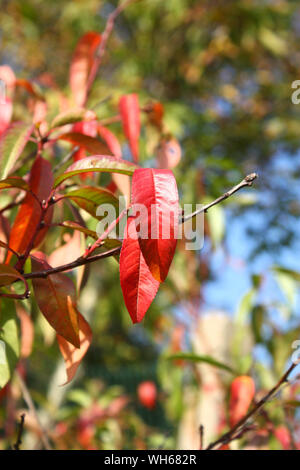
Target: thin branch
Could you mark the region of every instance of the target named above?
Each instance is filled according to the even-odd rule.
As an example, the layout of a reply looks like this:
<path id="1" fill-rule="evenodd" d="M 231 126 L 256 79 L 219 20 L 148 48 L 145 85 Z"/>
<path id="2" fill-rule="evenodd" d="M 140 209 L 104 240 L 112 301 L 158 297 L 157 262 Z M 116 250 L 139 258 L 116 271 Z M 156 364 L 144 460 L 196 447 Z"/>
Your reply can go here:
<path id="1" fill-rule="evenodd" d="M 18 371 L 16 371 L 16 375 L 18 379 L 24 400 L 30 412 L 35 419 L 37 424 L 39 428 L 40 435 L 43 445 L 44 446 L 46 450 L 52 450 L 49 439 L 44 428 L 43 427 L 41 423 L 37 412 L 29 391 L 27 387 L 25 382 L 21 376 Z"/>
<path id="2" fill-rule="evenodd" d="M 199 428 L 199 433 L 200 441 L 199 450 L 203 450 L 204 433 L 204 426 L 201 424 Z"/>
<path id="3" fill-rule="evenodd" d="M 119 216 L 113 221 L 103 233 L 94 243 L 94 244 L 87 248 L 83 256 L 85 259 L 89 257 L 103 242 L 105 238 L 107 238 L 108 234 L 114 229 L 119 222 L 124 216 L 127 213 L 131 206 L 127 208 L 123 209 Z"/>
<path id="4" fill-rule="evenodd" d="M 34 272 L 22 275 L 25 279 L 41 278 L 45 278 L 49 275 L 66 271 L 70 270 L 83 265 L 87 264 L 112 256 L 114 256 L 120 253 L 121 246 L 112 249 L 106 252 L 95 255 L 88 258 L 83 258 L 83 256 L 79 257 L 74 261 L 70 263 L 60 266 L 42 271 Z"/>
<path id="5" fill-rule="evenodd" d="M 13 449 L 16 450 L 20 450 L 20 446 L 22 443 L 22 437 L 24 429 L 25 419 L 25 413 L 22 413 L 20 417 L 20 422 L 18 428 L 17 438 L 16 442 L 13 446 Z"/>
<path id="6" fill-rule="evenodd" d="M 57 172 L 63 165 L 67 163 L 80 148 L 80 146 L 76 146 L 58 163 L 53 169 L 53 173 Z"/>
<path id="7" fill-rule="evenodd" d="M 223 435 L 215 441 L 208 446 L 206 450 L 213 450 L 216 446 L 229 443 L 232 440 L 237 438 L 236 434 L 243 430 L 241 429 L 248 421 L 251 418 L 268 402 L 269 402 L 273 395 L 277 393 L 283 384 L 287 383 L 289 377 L 293 370 L 297 367 L 298 363 L 293 363 L 284 374 L 273 388 L 259 401 L 255 405 L 236 425 Z"/>
<path id="8" fill-rule="evenodd" d="M 248 175 L 241 181 L 241 182 L 232 188 L 212 202 L 206 205 L 205 205 L 196 211 L 191 214 L 189 214 L 185 216 L 183 214 L 181 222 L 183 223 L 189 220 L 199 214 L 203 212 L 207 212 L 210 208 L 216 205 L 225 200 L 241 189 L 245 187 L 251 187 L 254 181 L 258 176 L 257 173 L 252 173 Z"/>
<path id="9" fill-rule="evenodd" d="M 104 31 L 102 34 L 101 41 L 97 51 L 95 55 L 95 59 L 91 68 L 89 76 L 87 81 L 86 96 L 86 100 L 90 90 L 96 77 L 97 73 L 103 57 L 105 53 L 108 40 L 113 29 L 114 25 L 116 19 L 123 10 L 131 3 L 138 0 L 126 0 L 118 6 L 108 17 Z"/>

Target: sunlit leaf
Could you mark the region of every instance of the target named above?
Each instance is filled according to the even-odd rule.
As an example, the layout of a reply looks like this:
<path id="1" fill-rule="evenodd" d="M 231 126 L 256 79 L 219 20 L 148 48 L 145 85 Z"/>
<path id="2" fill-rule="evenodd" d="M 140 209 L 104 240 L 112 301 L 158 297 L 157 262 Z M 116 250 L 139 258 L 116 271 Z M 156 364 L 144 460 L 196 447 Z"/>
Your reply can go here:
<path id="1" fill-rule="evenodd" d="M 11 378 L 19 357 L 20 352 L 19 339 L 17 320 L 15 309 L 13 302 L 9 299 L 1 298 L 0 301 L 0 388 L 4 387 Z"/>
<path id="2" fill-rule="evenodd" d="M 82 174 L 88 172 L 94 171 L 95 172 L 102 172 L 119 173 L 123 174 L 132 175 L 137 166 L 131 163 L 124 160 L 117 159 L 114 157 L 107 155 L 95 155 L 93 156 L 84 158 L 74 163 L 68 168 L 67 168 L 63 174 L 57 176 L 54 183 L 54 187 L 56 187 L 64 181 L 69 178 L 78 174 Z"/>
<path id="3" fill-rule="evenodd" d="M 0 144 L 0 180 L 5 179 L 14 166 L 19 157 L 23 151 L 28 140 L 33 130 L 33 125 L 30 125 L 18 122 L 11 125 L 5 132 L 1 137 Z"/>

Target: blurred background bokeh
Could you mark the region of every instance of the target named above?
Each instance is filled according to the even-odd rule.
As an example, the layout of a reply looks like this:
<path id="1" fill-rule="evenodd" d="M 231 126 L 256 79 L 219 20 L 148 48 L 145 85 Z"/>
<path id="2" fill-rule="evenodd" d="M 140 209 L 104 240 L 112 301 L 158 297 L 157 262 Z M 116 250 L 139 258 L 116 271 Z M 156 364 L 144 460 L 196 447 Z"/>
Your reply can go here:
<path id="1" fill-rule="evenodd" d="M 137 93 L 142 107 L 154 102 L 164 106 L 164 125 L 170 135 L 180 143 L 182 158 L 174 169 L 182 205 L 209 202 L 240 181 L 247 174 L 255 171 L 260 175 L 253 188 L 242 191 L 206 214 L 204 247 L 198 251 L 187 251 L 180 242 L 169 275 L 142 324 L 132 325 L 122 298 L 116 259 L 111 258 L 92 265 L 80 298 L 80 310 L 93 327 L 93 342 L 74 381 L 60 388 L 65 379 L 64 365 L 55 341 L 55 335 L 34 305 L 24 302 L 24 308 L 30 308 L 35 324 L 33 352 L 19 366 L 54 449 L 104 449 L 199 448 L 199 424 L 204 424 L 206 444 L 227 426 L 228 390 L 234 374 L 217 366 L 197 361 L 196 355 L 203 355 L 227 365 L 239 374 L 250 374 L 255 380 L 258 396 L 274 384 L 283 372 L 300 332 L 299 303 L 299 245 L 300 105 L 292 103 L 292 83 L 300 77 L 300 2 L 288 0 L 202 0 L 142 0 L 131 5 L 118 17 L 88 103 L 103 121 L 117 114 L 119 96 L 126 93 Z M 47 101 L 49 114 L 56 115 L 59 107 L 60 91 L 69 96 L 69 69 L 73 51 L 79 38 L 88 31 L 102 32 L 108 16 L 118 4 L 114 1 L 82 0 L 50 2 L 40 0 L 0 1 L 0 64 L 10 65 L 17 77 L 36 81 Z M 300 443 L 297 408 L 300 403 L 299 391 L 294 385 L 266 407 L 266 414 L 258 416 L 258 429 L 244 436 L 241 447 L 279 449 L 285 446 L 273 430 L 285 426 L 290 434 L 290 448 Z M 1 398 L 0 423 L 0 448 L 8 448 L 15 437 L 16 424 L 20 411 L 26 408 L 16 379 L 11 383 L 9 394 Z M 159 134 L 144 112 L 141 145 L 141 166 L 155 166 Z M 38 448 L 42 445 L 34 417 L 27 413 L 24 448 Z M 14 119 L 23 119 L 30 109 L 27 92 L 18 90 L 14 100 Z M 122 142 L 125 158 L 131 158 L 119 121 L 110 126 Z M 190 360 L 168 358 L 179 352 L 190 353 Z M 55 245 L 55 232 L 45 248 L 48 253 Z M 141 392 L 140 383 L 150 382 Z"/>

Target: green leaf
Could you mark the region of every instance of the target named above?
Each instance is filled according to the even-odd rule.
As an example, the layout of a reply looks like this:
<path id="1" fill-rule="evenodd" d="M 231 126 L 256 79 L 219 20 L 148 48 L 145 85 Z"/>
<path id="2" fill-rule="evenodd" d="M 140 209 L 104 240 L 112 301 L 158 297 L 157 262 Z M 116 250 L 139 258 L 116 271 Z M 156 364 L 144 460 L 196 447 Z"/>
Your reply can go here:
<path id="1" fill-rule="evenodd" d="M 294 305 L 296 300 L 297 288 L 297 282 L 291 274 L 283 272 L 277 271 L 273 272 L 277 283 L 289 304 L 292 308 Z"/>
<path id="2" fill-rule="evenodd" d="M 62 174 L 57 176 L 54 183 L 54 188 L 55 188 L 67 179 L 78 174 L 81 174 L 89 172 L 100 172 L 119 173 L 123 174 L 132 175 L 134 171 L 137 167 L 133 164 L 125 160 L 117 159 L 114 157 L 106 155 L 96 155 L 81 159 L 73 164 Z"/>
<path id="3" fill-rule="evenodd" d="M 29 190 L 29 186 L 25 180 L 24 180 L 20 177 L 14 177 L 12 176 L 0 181 L 0 189 L 4 189 L 15 188 L 24 189 L 22 190 L 27 191 Z"/>
<path id="4" fill-rule="evenodd" d="M 92 111 L 90 111 L 80 108 L 74 108 L 57 115 L 52 121 L 50 127 L 53 128 L 63 126 L 67 124 L 70 124 L 82 121 L 88 121 L 96 118 L 96 114 Z"/>
<path id="5" fill-rule="evenodd" d="M 233 369 L 227 365 L 216 360 L 209 356 L 203 355 L 196 355 L 192 353 L 188 353 L 180 352 L 175 354 L 165 357 L 165 359 L 170 360 L 178 360 L 178 359 L 190 361 L 195 362 L 203 362 L 232 373 L 235 373 Z"/>
<path id="6" fill-rule="evenodd" d="M 26 145 L 33 130 L 34 126 L 18 122 L 10 126 L 10 127 L 3 135 L 1 139 L 0 146 L 0 180 L 6 178 L 18 159 Z"/>
<path id="7" fill-rule="evenodd" d="M 219 206 L 214 206 L 211 210 L 207 212 L 206 217 L 207 217 L 210 229 L 210 234 L 212 243 L 214 247 L 218 246 L 220 244 L 224 237 L 225 229 L 225 222 L 224 209 Z"/>
<path id="8" fill-rule="evenodd" d="M 71 191 L 64 195 L 64 197 L 70 199 L 78 205 L 78 206 L 86 211 L 94 217 L 96 217 L 96 213 L 98 206 L 105 204 L 111 204 L 116 210 L 116 214 L 118 211 L 119 203 L 118 198 L 115 197 L 112 192 L 104 188 L 90 186 L 86 186 L 76 190 Z M 100 220 L 100 216 L 96 218 Z"/>
<path id="9" fill-rule="evenodd" d="M 292 277 L 295 281 L 300 282 L 300 272 L 294 271 L 283 267 L 275 266 L 274 265 L 273 270 L 275 273 L 279 273 L 277 272 L 288 275 Z"/>
<path id="10" fill-rule="evenodd" d="M 75 222 L 71 221 L 65 221 L 60 224 L 60 225 L 64 227 L 73 229 L 81 232 L 88 236 L 89 236 L 93 238 L 97 241 L 98 237 L 95 231 L 93 231 Z"/>
<path id="11" fill-rule="evenodd" d="M 18 331 L 17 318 L 13 301 L 3 298 L 1 298 L 0 303 L 0 387 L 3 388 L 11 378 L 17 363 L 20 351 L 18 336 Z"/>

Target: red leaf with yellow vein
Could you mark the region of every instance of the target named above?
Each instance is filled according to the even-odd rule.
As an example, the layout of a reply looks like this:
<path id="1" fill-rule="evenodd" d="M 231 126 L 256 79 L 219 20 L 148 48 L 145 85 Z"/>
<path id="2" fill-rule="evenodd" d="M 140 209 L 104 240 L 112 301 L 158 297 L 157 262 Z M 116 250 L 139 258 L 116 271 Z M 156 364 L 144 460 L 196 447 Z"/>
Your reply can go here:
<path id="1" fill-rule="evenodd" d="M 8 244 L 14 250 L 19 253 L 24 253 L 37 230 L 37 234 L 34 241 L 34 247 L 38 246 L 43 239 L 48 229 L 47 224 L 51 223 L 53 212 L 53 207 L 49 206 L 44 219 L 45 227 L 39 228 L 40 223 L 41 209 L 40 205 L 36 199 L 31 193 L 27 193 L 23 203 L 20 207 L 13 225 L 11 231 Z M 30 172 L 29 185 L 30 189 L 40 201 L 47 200 L 51 192 L 53 181 L 53 176 L 50 163 L 46 160 L 39 156 L 35 161 Z M 12 254 L 8 252 L 7 259 L 7 264 L 11 258 Z"/>
<path id="2" fill-rule="evenodd" d="M 61 273 L 57 273 L 46 277 L 33 279 L 32 282 L 37 303 L 43 315 L 56 332 L 77 348 L 80 347 L 78 319 L 78 313 L 76 309 L 76 289 L 71 279 L 65 274 Z M 36 272 L 45 270 L 51 268 L 42 253 L 35 253 L 35 256 L 32 256 L 32 271 Z"/>
<path id="3" fill-rule="evenodd" d="M 72 59 L 70 70 L 70 85 L 74 100 L 77 106 L 81 106 L 85 103 L 87 91 L 87 81 L 94 59 L 95 53 L 101 41 L 101 34 L 94 32 L 86 32 L 79 40 L 76 46 Z"/>
<path id="4" fill-rule="evenodd" d="M 132 181 L 132 201 L 133 208 L 140 204 L 145 208 L 141 213 L 137 212 L 136 225 L 138 230 L 140 247 L 146 262 L 153 276 L 157 281 L 162 282 L 165 280 L 176 249 L 178 228 L 178 215 L 179 211 L 177 185 L 173 173 L 169 170 L 162 170 L 148 168 L 135 170 Z"/>
<path id="5" fill-rule="evenodd" d="M 119 106 L 124 132 L 129 142 L 129 145 L 135 162 L 137 162 L 139 157 L 139 148 L 140 126 L 140 113 L 138 97 L 136 94 L 130 94 L 128 95 L 123 95 L 120 99 Z"/>
<path id="6" fill-rule="evenodd" d="M 78 319 L 80 348 L 76 348 L 63 337 L 57 334 L 57 339 L 60 350 L 66 364 L 67 381 L 64 383 L 67 384 L 72 380 L 76 373 L 78 367 L 82 359 L 85 355 L 90 345 L 92 338 L 92 333 L 91 329 L 89 325 L 81 314 L 77 311 Z"/>
<path id="7" fill-rule="evenodd" d="M 147 265 L 140 249 L 136 231 L 134 218 L 129 217 L 125 231 L 120 257 L 120 281 L 125 303 L 133 323 L 140 322 L 143 318 L 154 298 L 159 287 L 159 282 L 154 279 Z"/>

